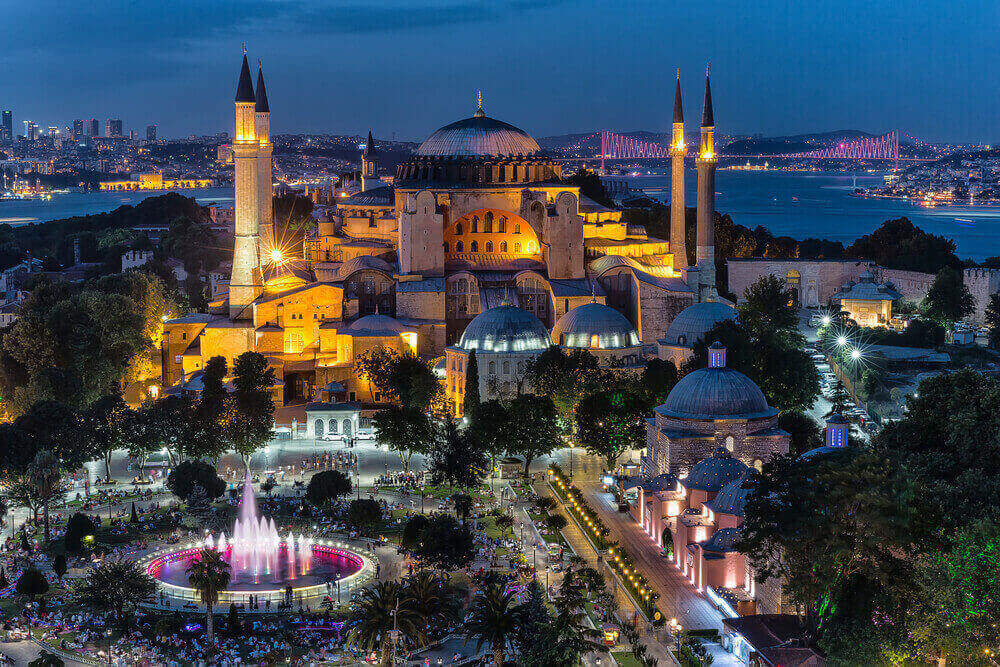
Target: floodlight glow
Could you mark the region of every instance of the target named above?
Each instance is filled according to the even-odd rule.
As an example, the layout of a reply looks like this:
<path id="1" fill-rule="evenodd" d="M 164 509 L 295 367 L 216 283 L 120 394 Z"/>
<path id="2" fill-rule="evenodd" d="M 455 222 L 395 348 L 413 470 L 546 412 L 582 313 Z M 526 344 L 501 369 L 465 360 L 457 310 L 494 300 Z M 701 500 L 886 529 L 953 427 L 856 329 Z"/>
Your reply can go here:
<path id="1" fill-rule="evenodd" d="M 821 320 L 823 325 L 826 326 L 830 324 L 831 320 L 831 319 L 828 315 L 824 315 Z"/>
<path id="2" fill-rule="evenodd" d="M 282 261 L 283 255 L 281 251 L 277 249 L 271 250 L 270 257 L 273 263 L 279 263 Z"/>
<path id="3" fill-rule="evenodd" d="M 850 355 L 853 360 L 857 360 L 861 358 L 862 354 L 860 350 L 856 349 L 852 349 Z"/>
<path id="4" fill-rule="evenodd" d="M 836 341 L 839 346 L 843 346 L 846 345 L 847 341 L 846 337 L 843 335 L 841 335 L 837 337 Z"/>

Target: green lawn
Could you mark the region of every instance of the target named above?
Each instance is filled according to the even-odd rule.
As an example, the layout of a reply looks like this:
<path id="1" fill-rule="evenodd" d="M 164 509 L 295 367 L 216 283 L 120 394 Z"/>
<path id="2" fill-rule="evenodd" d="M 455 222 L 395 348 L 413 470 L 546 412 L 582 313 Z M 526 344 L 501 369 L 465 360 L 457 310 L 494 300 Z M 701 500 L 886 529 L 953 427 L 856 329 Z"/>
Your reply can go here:
<path id="1" fill-rule="evenodd" d="M 612 651 L 611 654 L 614 658 L 620 667 L 642 667 L 642 664 L 637 660 L 636 660 L 631 651 Z"/>

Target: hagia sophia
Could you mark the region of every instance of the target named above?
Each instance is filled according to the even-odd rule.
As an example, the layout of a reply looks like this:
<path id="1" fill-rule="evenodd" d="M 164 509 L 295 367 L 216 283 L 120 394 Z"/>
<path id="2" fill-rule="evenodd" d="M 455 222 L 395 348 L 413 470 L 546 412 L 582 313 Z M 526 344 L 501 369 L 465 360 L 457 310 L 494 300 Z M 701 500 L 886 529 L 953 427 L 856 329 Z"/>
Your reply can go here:
<path id="1" fill-rule="evenodd" d="M 277 406 L 306 406 L 312 436 L 338 428 L 357 429 L 383 399 L 354 371 L 357 355 L 379 346 L 413 352 L 436 365 L 456 415 L 460 413 L 469 353 L 476 349 L 482 397 L 519 391 L 529 360 L 552 345 L 587 349 L 610 368 L 638 368 L 656 354 L 680 364 L 690 356 L 692 346 L 717 321 L 731 317 L 734 309 L 717 299 L 713 231 L 715 152 L 711 89 L 707 74 L 699 145 L 696 264 L 688 266 L 684 232 L 683 159 L 687 153 L 679 79 L 675 93 L 671 154 L 674 168 L 670 240 L 650 238 L 642 227 L 623 222 L 621 211 L 600 205 L 563 180 L 561 165 L 547 156 L 527 132 L 487 115 L 480 102 L 473 115 L 434 130 L 392 176 L 380 175 L 377 149 L 371 133 L 361 159 L 361 190 L 338 199 L 335 212 L 304 240 L 301 256 L 292 256 L 273 235 L 270 110 L 262 71 L 258 68 L 256 86 L 244 53 L 235 102 L 235 249 L 228 291 L 220 293 L 206 311 L 167 321 L 162 346 L 164 385 L 193 388 L 207 359 L 220 354 L 230 360 L 250 349 L 265 355 L 277 375 L 274 397 Z"/>

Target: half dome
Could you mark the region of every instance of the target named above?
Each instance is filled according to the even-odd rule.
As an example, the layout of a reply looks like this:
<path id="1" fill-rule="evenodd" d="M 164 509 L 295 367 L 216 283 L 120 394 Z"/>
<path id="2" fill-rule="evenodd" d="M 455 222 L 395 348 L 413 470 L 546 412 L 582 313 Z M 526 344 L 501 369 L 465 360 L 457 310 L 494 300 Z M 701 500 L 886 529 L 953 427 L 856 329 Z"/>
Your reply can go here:
<path id="1" fill-rule="evenodd" d="M 554 344 L 576 348 L 617 349 L 636 346 L 641 343 L 636 329 L 623 314 L 609 306 L 595 302 L 582 305 L 568 311 L 556 323 L 551 333 Z"/>
<path id="2" fill-rule="evenodd" d="M 541 151 L 538 143 L 527 133 L 512 125 L 477 112 L 474 116 L 460 120 L 440 128 L 430 135 L 414 153 L 419 156 L 444 156 L 495 157 L 525 155 L 531 155 Z"/>
<path id="3" fill-rule="evenodd" d="M 511 305 L 501 305 L 485 311 L 474 318 L 468 325 L 462 335 L 458 347 L 467 350 L 480 350 L 486 352 L 516 352 L 543 351 L 549 347 L 548 330 L 537 317 L 525 310 Z"/>

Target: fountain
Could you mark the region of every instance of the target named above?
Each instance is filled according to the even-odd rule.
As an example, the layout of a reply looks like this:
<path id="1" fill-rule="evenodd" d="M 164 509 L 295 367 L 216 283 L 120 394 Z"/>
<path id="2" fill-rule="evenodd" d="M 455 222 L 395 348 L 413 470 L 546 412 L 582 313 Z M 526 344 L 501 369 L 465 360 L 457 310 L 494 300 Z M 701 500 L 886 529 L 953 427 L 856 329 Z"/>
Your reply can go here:
<path id="1" fill-rule="evenodd" d="M 143 559 L 148 573 L 156 579 L 165 595 L 186 600 L 197 599 L 196 592 L 188 585 L 186 569 L 204 547 L 220 552 L 231 568 L 231 584 L 219 599 L 228 601 L 241 601 L 249 594 L 276 602 L 287 597 L 289 586 L 295 598 L 301 600 L 329 595 L 335 590 L 342 593 L 370 579 L 374 568 L 374 556 L 361 549 L 338 541 L 319 539 L 307 534 L 289 532 L 282 538 L 273 519 L 260 515 L 249 472 L 244 481 L 238 514 L 229 537 L 224 530 L 217 535 L 209 534 L 202 540 L 184 548 L 154 553 Z"/>

